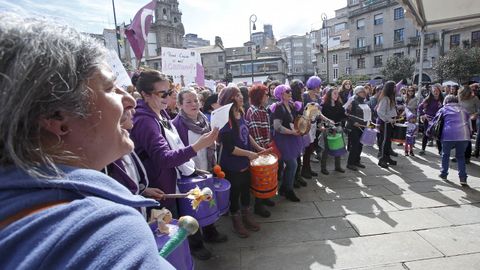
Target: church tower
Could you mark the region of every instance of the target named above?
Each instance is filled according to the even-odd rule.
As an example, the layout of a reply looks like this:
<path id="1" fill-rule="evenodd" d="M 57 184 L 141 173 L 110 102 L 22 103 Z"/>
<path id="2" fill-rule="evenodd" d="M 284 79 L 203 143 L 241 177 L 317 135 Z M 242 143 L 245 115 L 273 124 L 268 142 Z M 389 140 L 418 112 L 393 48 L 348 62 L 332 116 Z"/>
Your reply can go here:
<path id="1" fill-rule="evenodd" d="M 152 30 L 156 33 L 157 43 L 160 47 L 183 48 L 183 37 L 185 33 L 184 27 L 181 18 L 182 14 L 179 8 L 179 4 L 177 0 L 157 0 L 157 4 L 155 12 L 155 20 L 151 27 Z"/>

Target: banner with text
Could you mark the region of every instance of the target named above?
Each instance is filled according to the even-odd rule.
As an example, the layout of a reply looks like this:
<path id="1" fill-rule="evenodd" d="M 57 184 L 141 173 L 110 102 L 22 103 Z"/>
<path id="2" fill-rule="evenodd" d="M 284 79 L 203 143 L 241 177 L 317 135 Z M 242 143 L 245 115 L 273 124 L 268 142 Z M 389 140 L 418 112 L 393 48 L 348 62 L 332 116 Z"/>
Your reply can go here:
<path id="1" fill-rule="evenodd" d="M 183 76 L 185 85 L 196 82 L 197 70 L 197 63 L 201 65 L 201 59 L 200 54 L 192 50 L 184 49 L 178 49 L 174 48 L 162 47 L 162 72 L 173 77 L 175 83 L 181 83 L 181 76 Z"/>

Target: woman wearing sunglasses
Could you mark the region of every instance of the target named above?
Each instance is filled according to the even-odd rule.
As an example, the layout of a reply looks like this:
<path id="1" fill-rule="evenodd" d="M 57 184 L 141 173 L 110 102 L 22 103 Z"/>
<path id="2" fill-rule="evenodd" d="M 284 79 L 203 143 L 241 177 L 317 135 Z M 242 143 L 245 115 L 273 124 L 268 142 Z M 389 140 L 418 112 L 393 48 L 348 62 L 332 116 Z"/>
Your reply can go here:
<path id="1" fill-rule="evenodd" d="M 199 151 L 213 144 L 218 134 L 218 130 L 214 130 L 203 135 L 195 142 L 187 146 L 176 144 L 181 141 L 165 110 L 168 106 L 170 95 L 174 94 L 170 87 L 169 79 L 163 74 L 155 70 L 142 71 L 138 79 L 136 87 L 144 99 L 138 101 L 134 118 L 134 125 L 131 131 L 131 137 L 135 144 L 135 151 L 142 161 L 145 166 L 151 187 L 158 188 L 168 194 L 176 192 L 177 168 L 184 177 L 192 174 L 194 170 L 191 159 L 196 156 Z M 174 199 L 168 199 L 163 201 L 162 205 L 168 208 L 175 216 L 176 210 L 176 204 Z"/>
<path id="2" fill-rule="evenodd" d="M 282 184 L 279 190 L 279 194 L 284 196 L 289 200 L 295 202 L 299 202 L 300 200 L 294 192 L 293 187 L 296 170 L 298 165 L 297 160 L 304 148 L 302 136 L 300 136 L 299 130 L 294 129 L 293 125 L 295 117 L 298 115 L 302 107 L 302 103 L 292 103 L 292 91 L 289 85 L 282 84 L 276 87 L 274 91 L 274 95 L 280 102 L 271 105 L 270 108 L 272 112 L 273 126 L 274 129 L 273 138 L 281 154 L 281 159 L 279 162 L 279 168 L 283 168 L 283 164 L 285 164 L 284 170 L 280 169 L 281 175 L 278 179 L 282 179 Z"/>

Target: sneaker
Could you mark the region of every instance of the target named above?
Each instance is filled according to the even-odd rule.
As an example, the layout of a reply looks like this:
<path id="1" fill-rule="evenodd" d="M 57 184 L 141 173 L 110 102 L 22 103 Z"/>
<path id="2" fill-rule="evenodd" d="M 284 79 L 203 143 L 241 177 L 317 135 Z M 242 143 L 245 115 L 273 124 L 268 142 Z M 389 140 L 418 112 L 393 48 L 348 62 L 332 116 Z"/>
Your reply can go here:
<path id="1" fill-rule="evenodd" d="M 325 175 L 329 175 L 329 171 L 326 169 L 321 169 L 321 173 Z"/>
<path id="2" fill-rule="evenodd" d="M 345 170 L 342 168 L 335 168 L 335 171 L 342 173 L 345 173 Z"/>
<path id="3" fill-rule="evenodd" d="M 286 191 L 285 195 L 286 199 L 287 199 L 293 202 L 300 202 L 300 199 L 298 198 L 293 190 L 288 190 L 290 191 Z"/>
<path id="4" fill-rule="evenodd" d="M 456 163 L 457 161 L 457 159 L 456 158 L 452 158 L 451 161 L 452 162 Z"/>
<path id="5" fill-rule="evenodd" d="M 271 216 L 271 213 L 267 210 L 263 204 L 256 204 L 254 208 L 254 212 L 255 214 L 260 216 L 264 218 L 267 218 Z"/>
<path id="6" fill-rule="evenodd" d="M 273 200 L 269 199 L 263 199 L 262 202 L 264 205 L 271 207 L 275 206 L 275 202 Z"/>
<path id="7" fill-rule="evenodd" d="M 409 156 L 409 153 L 407 152 L 405 152 L 405 156 Z"/>
<path id="8" fill-rule="evenodd" d="M 391 151 L 390 155 L 394 157 L 398 157 L 398 153 L 397 153 L 393 151 Z"/>
<path id="9" fill-rule="evenodd" d="M 367 167 L 363 164 L 359 162 L 360 163 L 353 164 L 357 167 L 361 168 L 365 168 Z"/>
<path id="10" fill-rule="evenodd" d="M 307 186 L 307 182 L 301 177 L 300 177 L 296 179 L 297 181 L 300 185 L 301 186 L 305 186 L 303 187 Z"/>
<path id="11" fill-rule="evenodd" d="M 460 183 L 462 187 L 468 187 L 468 185 L 466 179 L 460 179 Z"/>
<path id="12" fill-rule="evenodd" d="M 423 156 L 424 155 L 427 153 L 423 150 L 422 149 L 419 153 L 419 155 Z"/>
<path id="13" fill-rule="evenodd" d="M 397 161 L 390 159 L 386 162 L 389 164 L 393 166 L 396 166 L 397 165 Z"/>
<path id="14" fill-rule="evenodd" d="M 440 174 L 439 177 L 444 180 L 447 180 L 447 175 L 443 174 Z"/>
<path id="15" fill-rule="evenodd" d="M 212 257 L 212 253 L 207 249 L 203 246 L 200 248 L 194 249 L 190 249 L 191 253 L 192 256 L 199 260 L 207 260 L 211 258 Z"/>
<path id="16" fill-rule="evenodd" d="M 347 168 L 353 171 L 358 171 L 357 167 L 356 167 L 353 165 L 348 164 L 346 167 Z"/>
<path id="17" fill-rule="evenodd" d="M 415 155 L 413 151 L 410 151 L 410 156 L 414 157 Z"/>
<path id="18" fill-rule="evenodd" d="M 380 167 L 387 169 L 389 168 L 388 163 L 387 163 L 383 161 L 379 161 L 378 164 Z"/>
<path id="19" fill-rule="evenodd" d="M 302 171 L 301 174 L 302 177 L 308 179 L 312 179 L 312 174 L 310 172 L 306 171 Z"/>

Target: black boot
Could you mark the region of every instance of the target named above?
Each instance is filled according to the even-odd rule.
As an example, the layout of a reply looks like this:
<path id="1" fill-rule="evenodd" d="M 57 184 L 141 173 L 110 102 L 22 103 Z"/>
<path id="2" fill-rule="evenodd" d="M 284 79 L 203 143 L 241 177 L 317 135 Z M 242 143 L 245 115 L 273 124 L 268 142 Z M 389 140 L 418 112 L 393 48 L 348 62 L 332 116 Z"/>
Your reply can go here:
<path id="1" fill-rule="evenodd" d="M 298 198 L 293 190 L 288 190 L 290 191 L 286 191 L 285 195 L 286 199 L 287 199 L 293 202 L 300 202 L 300 199 Z"/>
<path id="2" fill-rule="evenodd" d="M 212 225 L 208 225 L 202 228 L 203 232 L 203 238 L 205 242 L 215 243 L 219 243 L 226 242 L 228 239 L 227 235 L 218 232 L 214 224 L 210 224 Z"/>
<path id="3" fill-rule="evenodd" d="M 256 203 L 254 207 L 254 212 L 255 214 L 260 216 L 266 218 L 270 217 L 271 213 L 266 209 L 265 205 L 263 205 L 263 203 L 259 202 L 261 203 Z"/>

